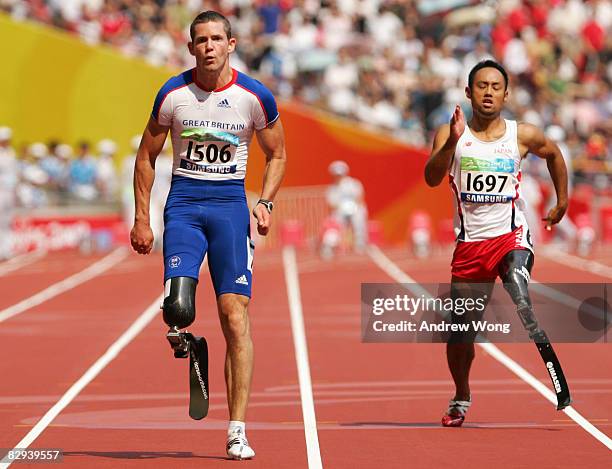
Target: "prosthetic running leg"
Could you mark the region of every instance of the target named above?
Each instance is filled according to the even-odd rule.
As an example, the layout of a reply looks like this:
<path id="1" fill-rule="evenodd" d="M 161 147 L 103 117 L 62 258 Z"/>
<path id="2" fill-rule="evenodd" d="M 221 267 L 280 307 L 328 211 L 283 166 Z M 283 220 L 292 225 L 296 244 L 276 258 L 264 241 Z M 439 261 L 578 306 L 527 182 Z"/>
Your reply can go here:
<path id="1" fill-rule="evenodd" d="M 545 364 L 557 397 L 557 410 L 562 410 L 572 402 L 568 385 L 559 361 L 549 340 L 544 330 L 540 329 L 534 313 L 528 291 L 528 284 L 533 263 L 533 253 L 528 250 L 513 250 L 505 256 L 500 267 L 500 274 L 504 287 L 511 297 L 517 308 L 518 315 L 530 338 L 534 341 Z"/>
<path id="2" fill-rule="evenodd" d="M 208 349 L 206 340 L 202 337 L 197 337 L 186 331 L 181 332 L 180 329 L 190 326 L 195 319 L 195 293 L 197 280 L 187 277 L 178 277 L 167 280 L 166 286 L 167 292 L 162 308 L 164 321 L 171 327 L 166 336 L 176 358 L 185 358 L 189 355 L 189 383 L 190 395 L 189 414 L 192 419 L 200 420 L 207 415 L 209 406 L 208 357 Z"/>

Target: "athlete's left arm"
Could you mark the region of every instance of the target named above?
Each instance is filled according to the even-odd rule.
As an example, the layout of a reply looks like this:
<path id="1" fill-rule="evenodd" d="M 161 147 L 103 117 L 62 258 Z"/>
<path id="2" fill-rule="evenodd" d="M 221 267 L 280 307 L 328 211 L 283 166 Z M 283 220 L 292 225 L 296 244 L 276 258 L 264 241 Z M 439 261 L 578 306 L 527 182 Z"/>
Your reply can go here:
<path id="1" fill-rule="evenodd" d="M 526 123 L 520 123 L 518 126 L 518 140 L 521 153 L 523 156 L 528 152 L 546 160 L 548 169 L 550 174 L 555 188 L 557 199 L 557 204 L 548 212 L 547 217 L 543 219 L 546 223 L 546 228 L 550 230 L 551 225 L 558 223 L 564 215 L 568 206 L 568 179 L 567 170 L 564 159 L 558 146 L 551 140 L 545 136 L 543 131 L 536 126 Z"/>
<path id="2" fill-rule="evenodd" d="M 273 200 L 281 184 L 285 172 L 286 162 L 286 155 L 284 133 L 282 123 L 279 118 L 275 122 L 260 130 L 256 131 L 257 139 L 261 148 L 266 156 L 266 165 L 264 173 L 263 185 L 260 199 Z M 253 211 L 254 216 L 257 218 L 258 224 L 257 228 L 260 235 L 266 235 L 270 227 L 270 214 L 267 209 L 263 204 L 258 204 Z"/>

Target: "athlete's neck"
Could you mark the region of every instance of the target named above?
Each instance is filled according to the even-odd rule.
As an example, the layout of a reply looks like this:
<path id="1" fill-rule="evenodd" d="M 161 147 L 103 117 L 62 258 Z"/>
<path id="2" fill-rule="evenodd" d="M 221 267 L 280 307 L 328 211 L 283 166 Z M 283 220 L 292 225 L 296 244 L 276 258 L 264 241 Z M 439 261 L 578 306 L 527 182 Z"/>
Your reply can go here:
<path id="1" fill-rule="evenodd" d="M 486 119 L 481 117 L 474 114 L 472 118 L 468 123 L 469 128 L 473 131 L 478 133 L 486 137 L 494 139 L 498 137 L 500 132 L 505 132 L 505 121 L 499 115 L 492 119 Z"/>
<path id="2" fill-rule="evenodd" d="M 198 86 L 206 91 L 213 91 L 222 88 L 230 83 L 233 79 L 233 70 L 228 64 L 217 71 L 211 72 L 200 68 L 196 66 L 196 83 Z"/>

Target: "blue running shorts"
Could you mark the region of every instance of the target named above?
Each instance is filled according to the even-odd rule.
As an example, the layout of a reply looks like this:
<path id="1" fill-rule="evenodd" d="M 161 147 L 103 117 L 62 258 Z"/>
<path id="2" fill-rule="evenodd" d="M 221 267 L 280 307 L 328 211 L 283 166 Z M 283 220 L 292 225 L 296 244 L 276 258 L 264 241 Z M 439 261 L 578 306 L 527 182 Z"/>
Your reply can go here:
<path id="1" fill-rule="evenodd" d="M 254 245 L 250 236 L 250 215 L 246 199 L 243 180 L 207 181 L 174 175 L 172 179 L 172 183 L 165 207 L 164 218 L 165 223 L 163 249 L 164 259 L 164 283 L 172 277 L 190 277 L 199 280 L 199 271 L 205 255 L 208 254 L 208 263 L 214 288 L 217 297 L 225 293 L 234 293 L 251 297 L 253 255 Z"/>

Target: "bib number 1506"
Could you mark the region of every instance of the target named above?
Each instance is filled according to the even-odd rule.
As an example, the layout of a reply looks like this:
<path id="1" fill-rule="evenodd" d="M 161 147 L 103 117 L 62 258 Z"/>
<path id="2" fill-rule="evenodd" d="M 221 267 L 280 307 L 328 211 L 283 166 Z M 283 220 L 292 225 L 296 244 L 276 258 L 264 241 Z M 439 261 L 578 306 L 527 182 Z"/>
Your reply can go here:
<path id="1" fill-rule="evenodd" d="M 494 192 L 499 181 L 499 186 L 498 193 L 502 193 L 505 185 L 510 176 L 506 175 L 501 175 L 487 174 L 489 175 L 478 174 L 474 176 L 468 171 L 466 183 L 468 192 L 482 192 L 483 190 L 486 192 Z"/>
<path id="2" fill-rule="evenodd" d="M 205 158 L 208 163 L 214 163 L 218 161 L 221 163 L 228 163 L 231 159 L 232 155 L 229 150 L 230 144 L 227 144 L 221 147 L 214 143 L 202 144 L 195 144 L 193 141 L 189 141 L 186 157 L 190 160 L 196 162 L 203 161 Z"/>

